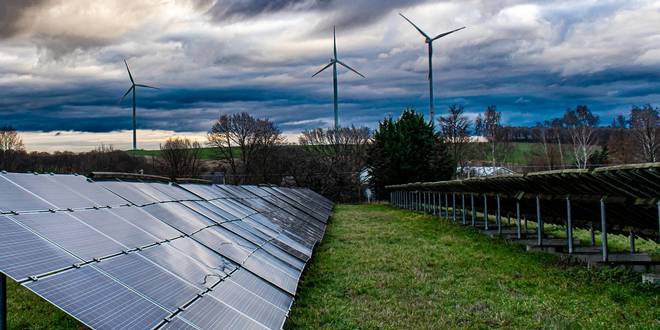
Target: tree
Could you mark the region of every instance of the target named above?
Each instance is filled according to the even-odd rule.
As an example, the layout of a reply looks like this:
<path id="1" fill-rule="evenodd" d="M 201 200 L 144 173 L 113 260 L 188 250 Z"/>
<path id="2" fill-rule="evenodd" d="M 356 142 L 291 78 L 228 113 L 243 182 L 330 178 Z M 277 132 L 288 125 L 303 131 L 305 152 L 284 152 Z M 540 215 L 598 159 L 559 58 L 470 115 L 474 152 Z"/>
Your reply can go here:
<path id="1" fill-rule="evenodd" d="M 454 175 L 455 167 L 445 144 L 435 132 L 434 124 L 425 121 L 423 115 L 411 109 L 405 109 L 400 118 L 395 121 L 391 118 L 387 118 L 380 122 L 370 147 L 367 162 L 376 198 L 383 199 L 388 197 L 385 186 L 395 184 L 422 181 L 431 181 L 448 180 Z"/>
<path id="2" fill-rule="evenodd" d="M 337 201 L 359 201 L 362 188 L 362 179 L 361 174 L 365 167 L 367 151 L 371 135 L 370 130 L 366 127 L 356 127 L 352 126 L 335 129 L 323 129 L 319 128 L 303 131 L 298 143 L 303 147 L 304 153 L 296 162 L 305 168 L 298 170 L 296 180 L 305 183 L 327 197 Z"/>
<path id="3" fill-rule="evenodd" d="M 492 163 L 492 167 L 496 168 L 496 157 L 498 146 L 501 143 L 506 141 L 505 131 L 502 129 L 501 120 L 501 112 L 498 112 L 495 105 L 489 105 L 486 109 L 483 116 L 479 115 L 475 121 L 475 127 L 478 133 L 487 139 L 490 147 L 490 156 Z"/>
<path id="4" fill-rule="evenodd" d="M 442 139 L 448 144 L 452 158 L 456 165 L 460 166 L 461 170 L 465 168 L 466 147 L 470 140 L 469 133 L 470 120 L 464 115 L 464 106 L 454 104 L 449 106 L 447 116 L 442 116 L 438 118 L 438 122 Z"/>
<path id="5" fill-rule="evenodd" d="M 561 166 L 565 168 L 565 160 L 563 152 L 562 141 L 564 129 L 564 124 L 562 118 L 555 118 L 551 120 L 550 125 L 552 132 L 553 137 L 557 143 L 558 150 L 559 154 L 559 161 Z"/>
<path id="6" fill-rule="evenodd" d="M 281 133 L 269 119 L 257 119 L 246 112 L 229 115 L 223 114 L 213 125 L 207 136 L 208 144 L 216 148 L 223 159 L 229 163 L 231 172 L 235 183 L 243 183 L 251 179 L 257 179 L 256 173 L 267 166 L 268 157 L 263 155 L 271 155 L 275 146 L 283 141 Z"/>
<path id="7" fill-rule="evenodd" d="M 629 126 L 629 120 L 627 120 L 625 115 L 619 113 L 613 120 L 609 129 L 610 133 L 607 139 L 607 146 L 609 150 L 609 155 L 612 161 L 622 164 L 625 164 L 634 162 L 636 157 L 634 150 L 634 137 L 630 135 Z"/>
<path id="8" fill-rule="evenodd" d="M 171 179 L 183 177 L 194 177 L 199 175 L 201 150 L 201 145 L 197 142 L 192 142 L 186 138 L 175 137 L 167 139 L 164 145 L 160 145 L 161 157 L 164 163 L 166 171 Z"/>
<path id="9" fill-rule="evenodd" d="M 633 131 L 636 140 L 642 153 L 643 160 L 647 162 L 654 162 L 658 161 L 658 154 L 660 150 L 660 132 L 659 128 L 660 124 L 660 116 L 659 118 L 660 109 L 651 107 L 650 105 L 646 105 L 642 107 L 635 106 L 631 109 L 630 116 L 630 125 Z"/>
<path id="10" fill-rule="evenodd" d="M 22 139 L 16 130 L 10 126 L 0 127 L 0 169 L 9 170 L 15 170 L 17 157 L 18 158 L 19 154 L 24 153 L 24 147 Z"/>
<path id="11" fill-rule="evenodd" d="M 594 141 L 595 143 L 594 132 L 599 120 L 598 116 L 594 115 L 586 105 L 579 105 L 574 109 L 569 109 L 564 113 L 563 121 L 567 127 L 571 138 L 573 149 L 573 153 L 577 167 L 582 169 L 587 168 L 589 158 L 595 151 Z"/>

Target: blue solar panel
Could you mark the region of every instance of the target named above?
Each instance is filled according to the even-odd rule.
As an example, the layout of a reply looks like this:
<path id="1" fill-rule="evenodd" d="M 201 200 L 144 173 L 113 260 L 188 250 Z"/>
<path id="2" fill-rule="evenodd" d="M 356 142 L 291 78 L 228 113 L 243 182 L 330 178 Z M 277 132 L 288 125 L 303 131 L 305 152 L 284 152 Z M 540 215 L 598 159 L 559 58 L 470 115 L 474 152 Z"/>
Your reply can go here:
<path id="1" fill-rule="evenodd" d="M 56 208 L 56 206 L 49 203 L 37 196 L 29 192 L 0 175 L 0 212 L 7 213 L 13 211 L 18 212 L 43 211 Z"/>
<path id="2" fill-rule="evenodd" d="M 39 237 L 8 218 L 3 216 L 0 216 L 0 254 L 0 271 L 17 280 L 70 266 L 81 261 L 56 246 Z"/>
<path id="3" fill-rule="evenodd" d="M 107 209 L 103 209 L 95 210 L 91 210 L 77 211 L 71 215 L 111 238 L 117 241 L 126 247 L 131 248 L 135 248 L 145 246 L 162 240 L 157 237 L 152 235 L 124 220 Z"/>
<path id="4" fill-rule="evenodd" d="M 143 255 L 155 263 L 184 279 L 199 288 L 211 287 L 227 275 L 220 269 L 214 269 L 207 266 L 173 247 L 169 243 L 142 250 L 139 254 Z"/>
<path id="5" fill-rule="evenodd" d="M 267 328 L 263 325 L 227 305 L 208 295 L 206 295 L 194 303 L 179 315 L 180 317 L 190 322 L 203 329 L 265 329 Z"/>
<path id="6" fill-rule="evenodd" d="M 57 212 L 59 213 L 40 213 L 15 215 L 9 216 L 12 218 L 35 231 L 50 241 L 56 244 L 80 258 L 84 260 L 90 260 L 118 253 L 127 248 L 91 228 L 80 221 L 72 217 L 67 213 Z"/>
<path id="7" fill-rule="evenodd" d="M 183 234 L 172 227 L 150 215 L 141 208 L 133 207 L 121 207 L 111 209 L 110 212 L 116 215 L 156 237 L 157 237 L 161 240 L 172 239 L 180 236 Z"/>
<path id="8" fill-rule="evenodd" d="M 153 327 L 166 317 L 169 313 L 133 291 L 120 284 L 91 267 L 83 267 L 25 284 L 27 287 L 42 297 L 75 317 L 90 327 L 100 329 L 148 329 Z"/>
<path id="9" fill-rule="evenodd" d="M 142 209 L 154 217 L 187 234 L 192 234 L 204 228 L 215 224 L 214 222 L 207 218 L 178 203 L 163 203 L 146 206 Z"/>
<path id="10" fill-rule="evenodd" d="M 138 254 L 132 253 L 102 261 L 94 266 L 104 271 L 120 282 L 154 301 L 171 312 L 175 311 L 196 296 L 200 289 L 188 283 L 172 273 L 160 267 Z"/>
<path id="11" fill-rule="evenodd" d="M 162 325 L 162 329 L 199 329 L 230 328 L 251 329 L 281 329 L 292 304 L 302 270 L 311 253 L 311 248 L 323 235 L 325 224 L 314 217 L 328 212 L 332 204 L 305 190 L 277 191 L 270 188 L 158 183 L 110 181 L 95 182 L 80 176 L 66 175 L 0 174 L 0 255 L 0 271 L 15 279 L 25 281 L 25 286 L 93 328 L 149 328 Z M 297 204 L 303 202 L 320 209 L 313 216 Z"/>

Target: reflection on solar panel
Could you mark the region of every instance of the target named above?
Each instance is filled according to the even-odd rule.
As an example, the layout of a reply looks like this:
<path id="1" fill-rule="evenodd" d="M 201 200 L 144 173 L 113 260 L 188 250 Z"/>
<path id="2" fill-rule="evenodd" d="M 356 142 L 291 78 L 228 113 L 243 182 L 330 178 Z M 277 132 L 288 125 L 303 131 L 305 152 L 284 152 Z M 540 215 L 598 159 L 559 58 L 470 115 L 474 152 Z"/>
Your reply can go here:
<path id="1" fill-rule="evenodd" d="M 216 328 L 281 329 L 292 305 L 300 277 L 315 245 L 322 239 L 333 204 L 319 195 L 306 189 L 149 182 L 140 179 L 97 181 L 74 175 L 15 174 L 3 172 L 0 176 L 0 272 L 7 275 L 92 328 L 118 328 L 207 329 Z"/>

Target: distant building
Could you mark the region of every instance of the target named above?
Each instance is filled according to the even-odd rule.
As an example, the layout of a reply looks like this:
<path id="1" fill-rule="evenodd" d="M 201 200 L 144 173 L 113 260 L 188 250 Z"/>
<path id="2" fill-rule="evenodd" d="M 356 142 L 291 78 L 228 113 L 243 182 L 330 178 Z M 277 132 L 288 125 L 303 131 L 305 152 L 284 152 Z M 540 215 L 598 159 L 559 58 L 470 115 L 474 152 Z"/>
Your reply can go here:
<path id="1" fill-rule="evenodd" d="M 464 167 L 457 167 L 457 172 L 462 178 L 481 177 L 495 176 L 502 175 L 515 174 L 515 172 L 508 168 L 500 166 L 466 166 Z"/>

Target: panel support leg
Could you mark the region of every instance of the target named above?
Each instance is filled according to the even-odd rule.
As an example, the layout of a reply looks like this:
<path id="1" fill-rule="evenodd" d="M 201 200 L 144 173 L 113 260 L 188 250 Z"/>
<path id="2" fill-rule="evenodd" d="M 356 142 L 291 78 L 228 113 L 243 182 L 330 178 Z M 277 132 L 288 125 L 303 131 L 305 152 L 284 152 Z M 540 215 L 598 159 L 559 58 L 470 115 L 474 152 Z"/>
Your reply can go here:
<path id="1" fill-rule="evenodd" d="M 502 233 L 501 220 L 501 213 L 500 200 L 500 196 L 499 193 L 496 197 L 497 204 L 497 208 L 496 219 L 498 230 L 498 235 L 501 235 Z"/>
<path id="2" fill-rule="evenodd" d="M 449 209 L 448 198 L 448 194 L 445 193 L 444 195 L 445 203 L 445 216 L 448 220 L 449 218 Z"/>
<path id="3" fill-rule="evenodd" d="M 601 222 L 601 241 L 602 249 L 602 261 L 607 263 L 608 259 L 608 252 L 607 235 L 606 214 L 605 203 L 604 198 L 601 198 L 600 202 Z"/>
<path id="4" fill-rule="evenodd" d="M 633 254 L 635 253 L 635 233 L 632 231 L 630 231 L 629 236 L 630 249 L 630 253 Z"/>
<path id="5" fill-rule="evenodd" d="M 456 195 L 453 191 L 452 196 L 452 222 L 455 223 L 456 223 Z"/>
<path id="6" fill-rule="evenodd" d="M 0 273 L 0 330 L 4 330 L 8 329 L 7 324 L 7 279 L 5 273 Z"/>
<path id="7" fill-rule="evenodd" d="M 520 204 L 519 200 L 516 200 L 516 229 L 517 239 L 521 239 L 521 227 L 520 208 Z"/>
<path id="8" fill-rule="evenodd" d="M 462 210 L 461 214 L 462 216 L 462 224 L 465 225 L 466 225 L 466 217 L 465 210 L 466 212 L 465 203 L 465 194 L 463 193 L 461 194 L 462 204 Z"/>
<path id="9" fill-rule="evenodd" d="M 484 195 L 484 216 L 483 214 L 484 222 L 484 228 L 485 230 L 489 230 L 488 225 L 488 216 L 487 201 L 487 197 L 488 196 Z"/>
<path id="10" fill-rule="evenodd" d="M 572 216 L 571 205 L 571 201 L 569 196 L 567 196 L 566 199 L 567 222 L 567 233 L 568 253 L 572 255 L 574 249 L 573 244 L 573 235 Z"/>
<path id="11" fill-rule="evenodd" d="M 537 228 L 537 245 L 542 247 L 543 243 L 543 231 L 544 233 L 543 222 L 541 216 L 540 197 L 538 194 L 536 197 Z"/>
<path id="12" fill-rule="evenodd" d="M 475 225 L 476 219 L 476 211 L 474 203 L 474 194 L 472 193 L 470 194 L 471 200 L 471 224 L 474 228 Z"/>

